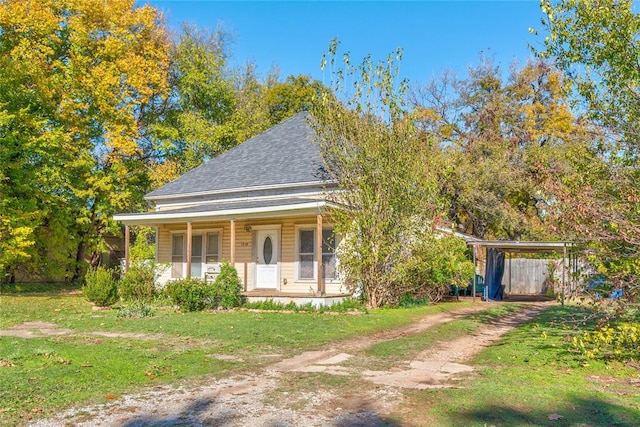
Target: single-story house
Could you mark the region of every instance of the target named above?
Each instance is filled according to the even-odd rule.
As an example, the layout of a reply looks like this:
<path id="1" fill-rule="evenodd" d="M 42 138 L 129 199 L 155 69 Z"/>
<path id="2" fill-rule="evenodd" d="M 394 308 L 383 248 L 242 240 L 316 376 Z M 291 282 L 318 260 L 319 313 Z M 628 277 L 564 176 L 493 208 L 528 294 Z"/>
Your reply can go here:
<path id="1" fill-rule="evenodd" d="M 125 224 L 126 265 L 128 265 L 129 227 L 136 224 L 156 227 L 156 261 L 168 267 L 157 281 L 160 286 L 180 278 L 192 277 L 211 280 L 219 270 L 221 262 L 227 261 L 238 270 L 248 301 L 270 299 L 275 301 L 332 305 L 349 294 L 337 274 L 336 239 L 328 214 L 332 207 L 326 196 L 338 188 L 324 167 L 314 131 L 309 122 L 310 114 L 302 112 L 192 170 L 175 180 L 147 194 L 145 198 L 155 204 L 155 212 L 115 214 L 115 219 Z"/>

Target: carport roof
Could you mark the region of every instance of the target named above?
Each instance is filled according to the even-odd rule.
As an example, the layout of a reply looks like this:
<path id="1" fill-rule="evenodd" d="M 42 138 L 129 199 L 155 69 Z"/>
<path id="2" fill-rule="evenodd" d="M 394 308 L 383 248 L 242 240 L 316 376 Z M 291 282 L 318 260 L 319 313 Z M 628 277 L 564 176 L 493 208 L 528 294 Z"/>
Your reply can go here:
<path id="1" fill-rule="evenodd" d="M 565 249 L 570 249 L 575 246 L 573 242 L 559 241 L 526 241 L 504 240 L 481 240 L 468 240 L 467 243 L 469 246 L 473 246 L 489 248 L 495 248 L 504 252 L 519 253 L 552 253 L 556 252 L 561 253 L 565 251 Z"/>

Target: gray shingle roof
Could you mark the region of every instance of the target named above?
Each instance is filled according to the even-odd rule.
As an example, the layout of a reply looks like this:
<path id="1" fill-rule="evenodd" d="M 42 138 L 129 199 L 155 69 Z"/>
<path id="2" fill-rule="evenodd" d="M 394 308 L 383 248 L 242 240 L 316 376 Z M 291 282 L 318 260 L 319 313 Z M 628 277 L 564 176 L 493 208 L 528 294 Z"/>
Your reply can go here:
<path id="1" fill-rule="evenodd" d="M 330 180 L 322 164 L 320 151 L 315 138 L 315 133 L 308 121 L 310 114 L 306 112 L 301 112 L 283 122 L 237 146 L 223 154 L 186 173 L 177 179 L 147 194 L 146 198 L 150 199 L 198 193 L 205 193 L 262 186 L 324 181 Z"/>

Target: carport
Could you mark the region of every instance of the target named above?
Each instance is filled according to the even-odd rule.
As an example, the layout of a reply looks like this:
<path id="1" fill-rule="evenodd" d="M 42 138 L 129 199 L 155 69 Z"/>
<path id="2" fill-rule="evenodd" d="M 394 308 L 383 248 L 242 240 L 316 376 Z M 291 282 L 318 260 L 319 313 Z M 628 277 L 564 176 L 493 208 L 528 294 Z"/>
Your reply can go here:
<path id="1" fill-rule="evenodd" d="M 507 273 L 507 286 L 511 290 L 512 268 L 511 257 L 506 258 L 508 261 L 506 267 L 504 265 L 504 256 L 501 261 L 489 260 L 489 254 L 492 249 L 499 253 L 512 255 L 515 254 L 562 254 L 561 296 L 561 300 L 563 304 L 567 291 L 571 292 L 574 288 L 575 284 L 573 278 L 578 269 L 578 261 L 576 245 L 572 242 L 562 241 L 546 242 L 540 241 L 481 240 L 480 239 L 467 240 L 467 245 L 472 248 L 474 268 L 477 272 L 478 251 L 482 249 L 486 250 L 487 254 L 487 266 L 490 267 L 489 263 L 497 263 L 497 268 L 493 271 L 503 269 L 498 277 L 487 277 L 487 270 L 491 270 L 491 268 L 485 268 L 484 281 L 488 289 L 487 296 L 491 295 L 491 289 L 501 285 L 501 280 L 504 273 Z M 473 299 L 475 302 L 476 294 L 476 280 L 473 280 Z M 502 266 L 498 265 L 502 261 Z M 489 301 L 493 298 L 487 298 Z"/>

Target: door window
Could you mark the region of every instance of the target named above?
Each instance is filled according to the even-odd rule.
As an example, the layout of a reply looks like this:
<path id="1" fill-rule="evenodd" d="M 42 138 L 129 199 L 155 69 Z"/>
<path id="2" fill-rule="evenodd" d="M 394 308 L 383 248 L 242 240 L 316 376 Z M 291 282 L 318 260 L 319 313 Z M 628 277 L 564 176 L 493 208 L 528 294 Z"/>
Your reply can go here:
<path id="1" fill-rule="evenodd" d="M 267 236 L 264 241 L 263 246 L 263 253 L 264 263 L 268 265 L 270 264 L 272 260 L 273 250 L 273 244 L 272 240 L 270 236 Z"/>

